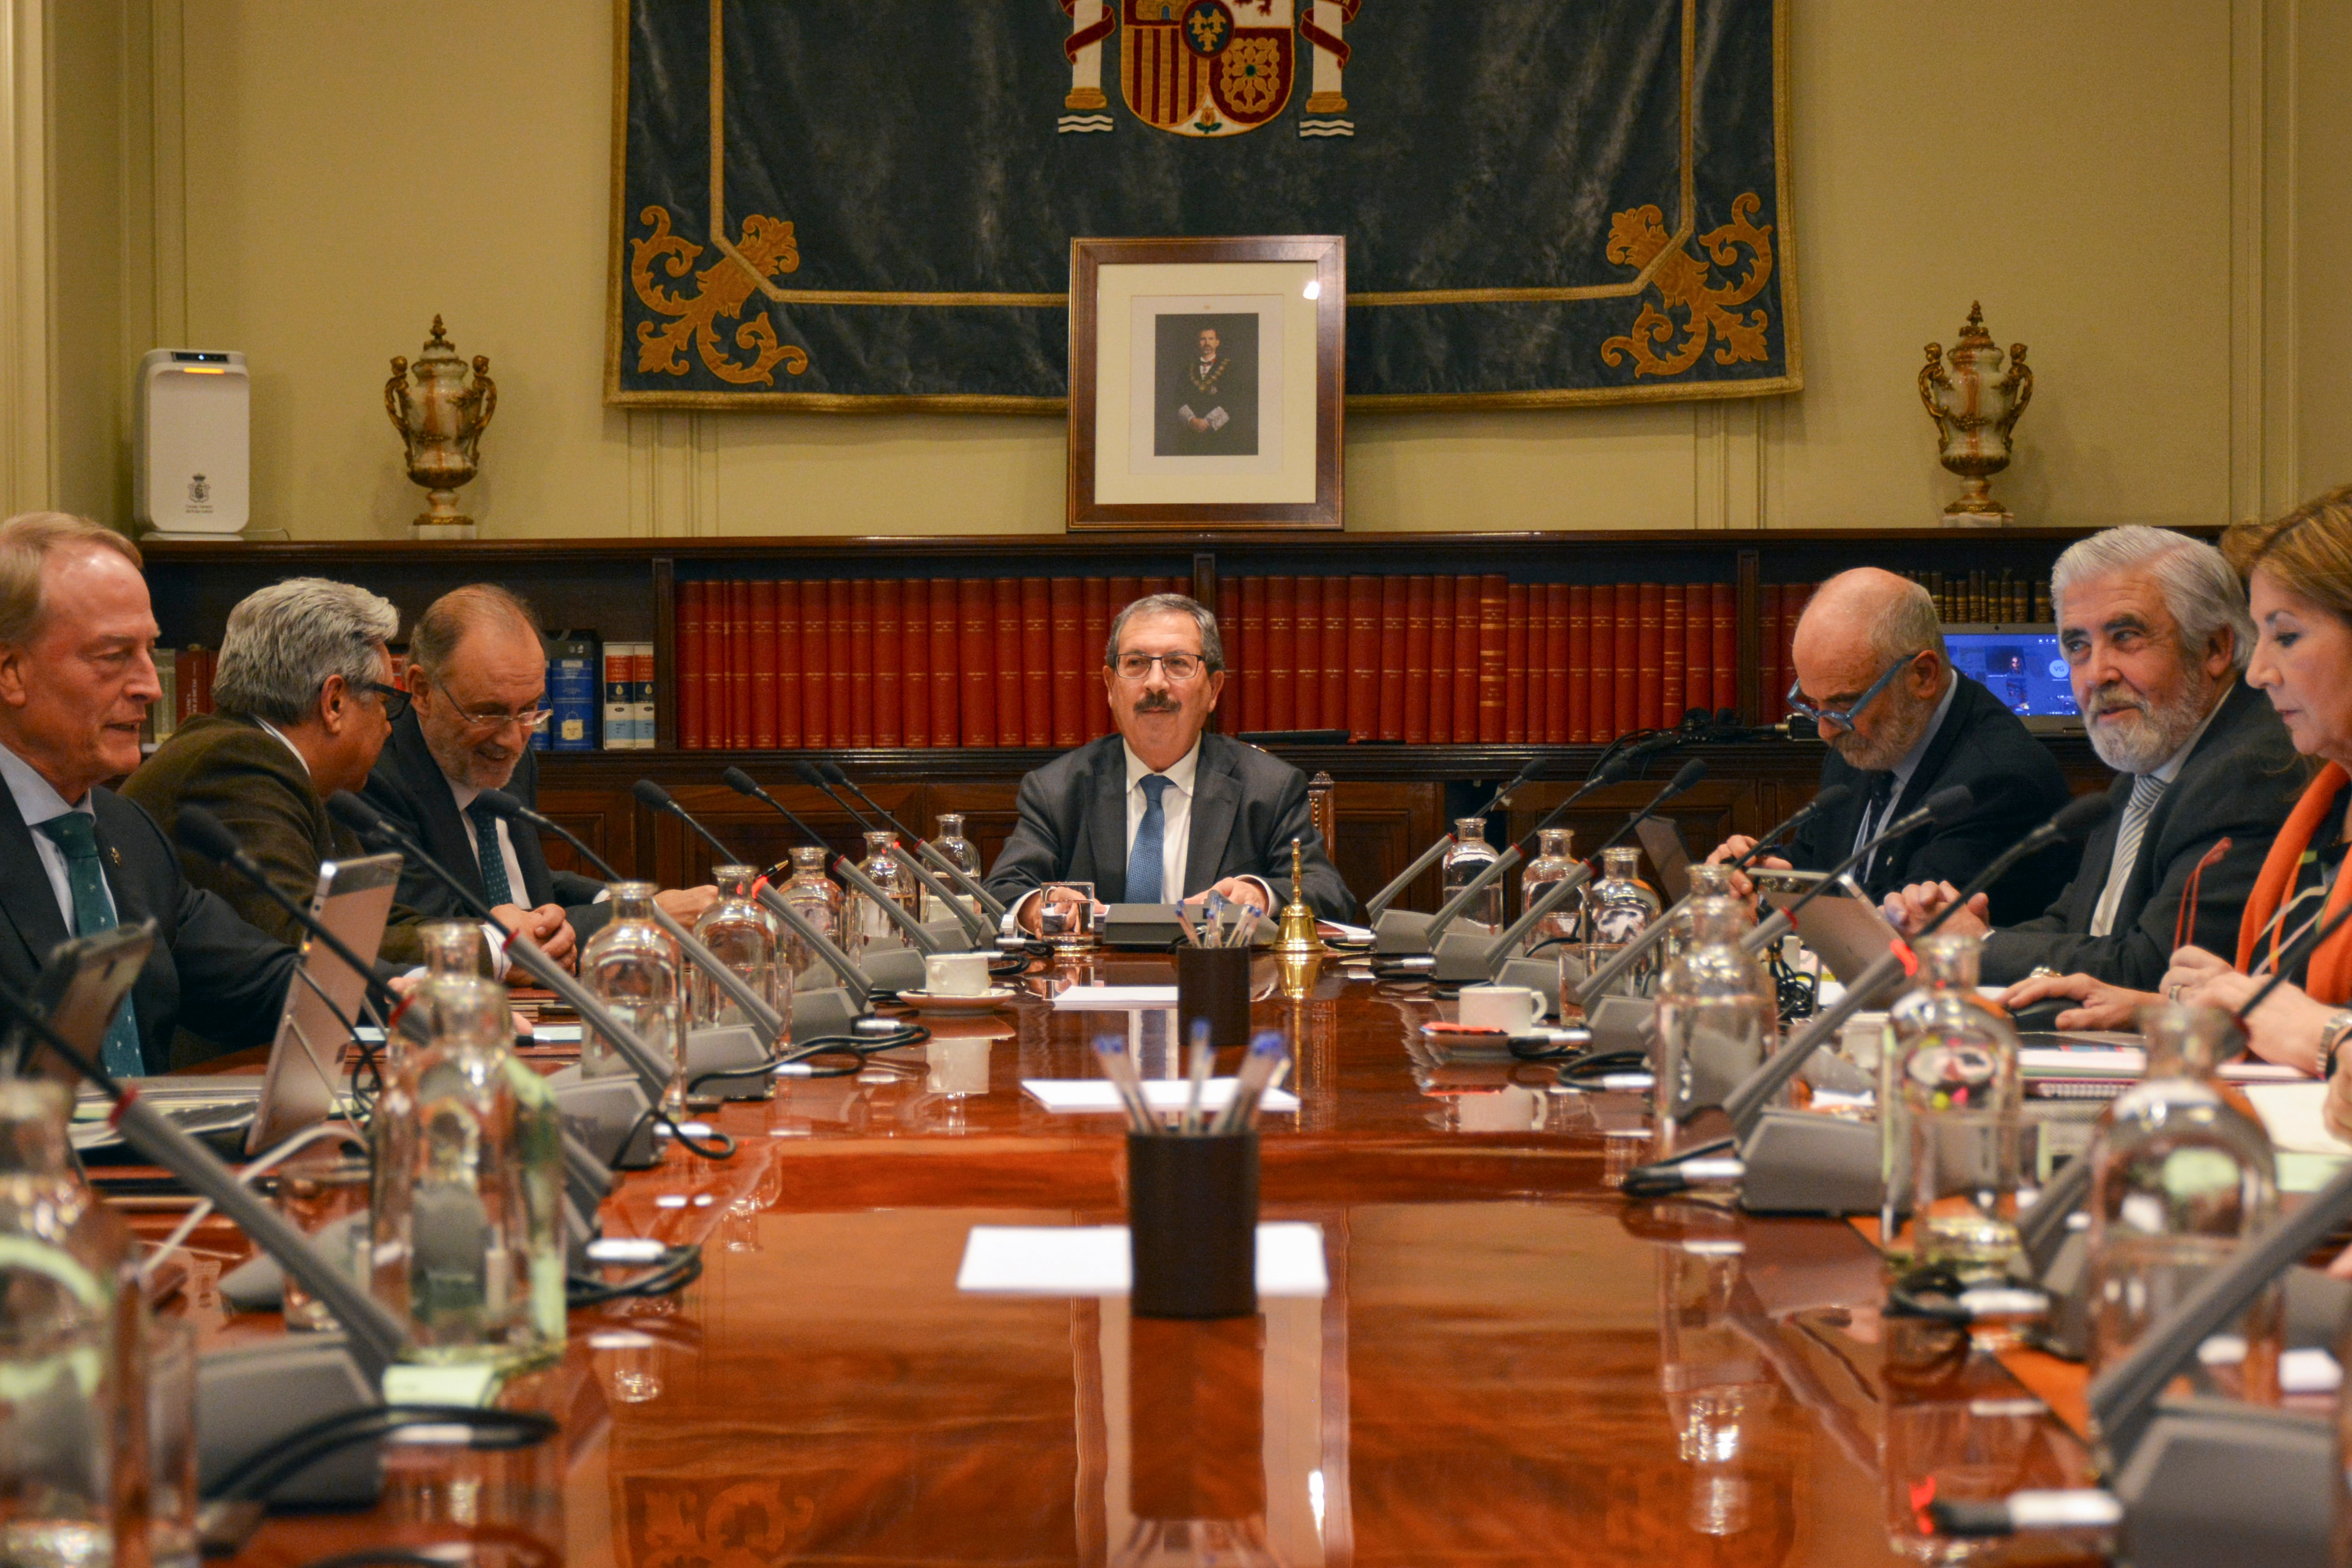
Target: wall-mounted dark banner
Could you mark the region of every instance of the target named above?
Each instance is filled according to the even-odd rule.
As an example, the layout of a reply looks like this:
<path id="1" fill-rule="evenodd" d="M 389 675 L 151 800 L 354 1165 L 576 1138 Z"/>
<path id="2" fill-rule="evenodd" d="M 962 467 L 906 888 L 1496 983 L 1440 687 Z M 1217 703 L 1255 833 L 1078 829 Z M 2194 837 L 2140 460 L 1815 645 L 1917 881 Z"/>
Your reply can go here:
<path id="1" fill-rule="evenodd" d="M 1786 0 L 616 0 L 619 51 L 608 401 L 626 405 L 1052 410 L 1066 398 L 1070 242 L 1074 237 L 1341 234 L 1348 245 L 1347 392 L 1356 408 L 1534 405 L 1770 394 L 1801 384 L 1785 155 Z"/>

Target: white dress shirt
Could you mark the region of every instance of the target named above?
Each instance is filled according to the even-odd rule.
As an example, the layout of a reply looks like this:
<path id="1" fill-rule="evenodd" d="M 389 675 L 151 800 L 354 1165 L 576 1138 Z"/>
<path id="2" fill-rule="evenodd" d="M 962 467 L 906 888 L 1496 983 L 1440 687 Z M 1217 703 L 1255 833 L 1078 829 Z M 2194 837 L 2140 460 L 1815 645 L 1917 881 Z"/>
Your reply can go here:
<path id="1" fill-rule="evenodd" d="M 1895 819 L 1898 806 L 1930 743 L 1945 721 L 1956 697 L 1960 675 L 1954 670 L 1929 722 L 1911 748 L 1889 769 L 1895 780 L 1884 808 L 1874 820 L 1866 809 L 1863 814 L 1851 848 L 1856 850 Z"/>
<path id="2" fill-rule="evenodd" d="M 31 765 L 5 746 L 0 746 L 0 779 L 4 779 L 32 839 L 68 934 L 76 931 L 73 902 L 65 853 L 37 825 L 74 811 L 95 818 L 88 793 L 79 803 L 68 802 Z M 112 907 L 111 888 L 101 876 L 101 884 Z"/>

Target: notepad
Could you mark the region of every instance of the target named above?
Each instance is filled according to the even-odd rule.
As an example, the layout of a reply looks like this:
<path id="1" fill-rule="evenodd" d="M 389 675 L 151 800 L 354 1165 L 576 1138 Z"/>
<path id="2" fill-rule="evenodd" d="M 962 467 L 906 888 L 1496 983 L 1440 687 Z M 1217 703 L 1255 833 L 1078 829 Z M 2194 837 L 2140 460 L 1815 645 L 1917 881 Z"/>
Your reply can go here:
<path id="1" fill-rule="evenodd" d="M 1131 1255 L 1128 1227 L 974 1227 L 970 1232 L 956 1286 L 967 1292 L 1039 1296 L 1112 1296 L 1128 1294 L 1131 1287 Z M 1304 1222 L 1264 1222 L 1256 1227 L 1255 1288 L 1260 1296 L 1323 1297 L 1329 1291 L 1320 1226 Z"/>
<path id="2" fill-rule="evenodd" d="M 2249 1083 L 2243 1092 L 2263 1123 L 2274 1145 L 2283 1151 L 2338 1155 L 2352 1155 L 2352 1146 L 2335 1137 L 2326 1125 L 2323 1111 L 2328 1086 L 2323 1082 L 2306 1079 L 2298 1082 Z"/>
<path id="3" fill-rule="evenodd" d="M 1178 1001 L 1176 986 L 1072 986 L 1056 994 L 1051 1001 L 1055 1010 L 1128 1010 L 1160 1008 L 1174 1009 Z"/>
<path id="4" fill-rule="evenodd" d="M 2020 1067 L 2026 1078 L 2062 1077 L 2137 1079 L 2145 1071 L 2145 1051 L 2136 1046 L 2050 1048 L 2027 1046 L 2020 1051 Z M 2252 1084 L 2310 1082 L 2308 1075 L 2292 1067 L 2259 1061 L 2224 1063 L 2218 1075 L 2230 1082 Z"/>
<path id="5" fill-rule="evenodd" d="M 1059 1113 L 1118 1113 L 1124 1111 L 1115 1085 L 1106 1078 L 1075 1080 L 1023 1080 L 1023 1089 L 1048 1111 Z M 1188 1081 L 1152 1079 L 1142 1083 L 1146 1103 L 1154 1111 L 1171 1114 L 1181 1113 L 1189 1103 L 1190 1086 Z M 1220 1111 L 1230 1100 L 1237 1081 L 1231 1076 L 1205 1080 L 1201 1104 L 1209 1112 Z M 1258 1107 L 1263 1113 L 1286 1113 L 1300 1109 L 1297 1096 L 1282 1089 L 1268 1089 L 1262 1096 Z"/>

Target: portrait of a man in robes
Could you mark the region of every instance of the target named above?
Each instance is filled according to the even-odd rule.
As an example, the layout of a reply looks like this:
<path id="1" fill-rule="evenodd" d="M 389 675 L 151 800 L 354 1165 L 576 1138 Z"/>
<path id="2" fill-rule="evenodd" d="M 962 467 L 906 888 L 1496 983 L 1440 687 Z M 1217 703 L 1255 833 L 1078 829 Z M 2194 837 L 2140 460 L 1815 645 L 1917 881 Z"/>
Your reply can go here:
<path id="1" fill-rule="evenodd" d="M 1253 313 L 1228 314 L 1163 314 L 1156 317 L 1156 456 L 1253 456 L 1258 454 L 1258 318 Z"/>

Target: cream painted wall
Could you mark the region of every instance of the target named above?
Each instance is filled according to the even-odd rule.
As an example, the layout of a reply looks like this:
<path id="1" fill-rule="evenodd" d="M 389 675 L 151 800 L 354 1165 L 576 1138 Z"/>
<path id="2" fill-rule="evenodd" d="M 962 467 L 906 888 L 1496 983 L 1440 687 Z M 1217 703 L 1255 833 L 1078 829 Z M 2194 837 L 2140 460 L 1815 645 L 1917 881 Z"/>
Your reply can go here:
<path id="1" fill-rule="evenodd" d="M 1925 340 L 1948 341 L 1974 298 L 2000 341 L 2026 340 L 2040 380 L 2014 469 L 1995 485 L 2026 522 L 2211 522 L 2270 502 L 2232 475 L 2260 470 L 2264 399 L 2312 402 L 2313 462 L 2289 466 L 2273 491 L 2352 451 L 2352 417 L 2336 392 L 2347 354 L 2262 352 L 2263 298 L 2242 256 L 2273 261 L 2300 206 L 2320 206 L 2267 308 L 2313 300 L 2335 341 L 2352 350 L 2352 303 L 2319 274 L 2338 269 L 2345 215 L 2326 178 L 2342 158 L 2293 160 L 2247 140 L 2279 117 L 2257 112 L 2313 73 L 2277 68 L 2305 45 L 2344 59 L 2346 22 L 2320 0 L 1795 0 L 1794 212 L 1807 389 L 1786 400 L 1599 410 L 1356 416 L 1348 434 L 1349 527 L 1365 531 L 1516 528 L 1927 526 L 1951 491 L 1912 388 Z M 379 408 L 388 356 L 414 352 L 438 311 L 463 353 L 489 355 L 501 402 L 468 503 L 490 536 L 1056 531 L 1062 519 L 1060 421 L 1000 417 L 624 414 L 601 406 L 609 176 L 610 26 L 602 0 L 104 0 L 157 37 L 154 92 L 113 136 L 119 151 L 154 142 L 153 176 L 126 166 L 130 204 L 184 224 L 184 257 L 155 246 L 157 295 L 183 287 L 189 344 L 244 349 L 254 368 L 256 522 L 305 538 L 397 537 L 420 505 Z M 126 328 L 110 394 L 71 400 L 60 444 L 82 476 L 120 413 L 136 352 Z M 2305 89 L 2284 112 L 2334 118 L 2306 139 L 2352 141 L 2352 117 Z M 84 167 L 108 145 L 81 114 L 55 127 Z M 2247 202 L 2250 176 L 2292 198 Z"/>

